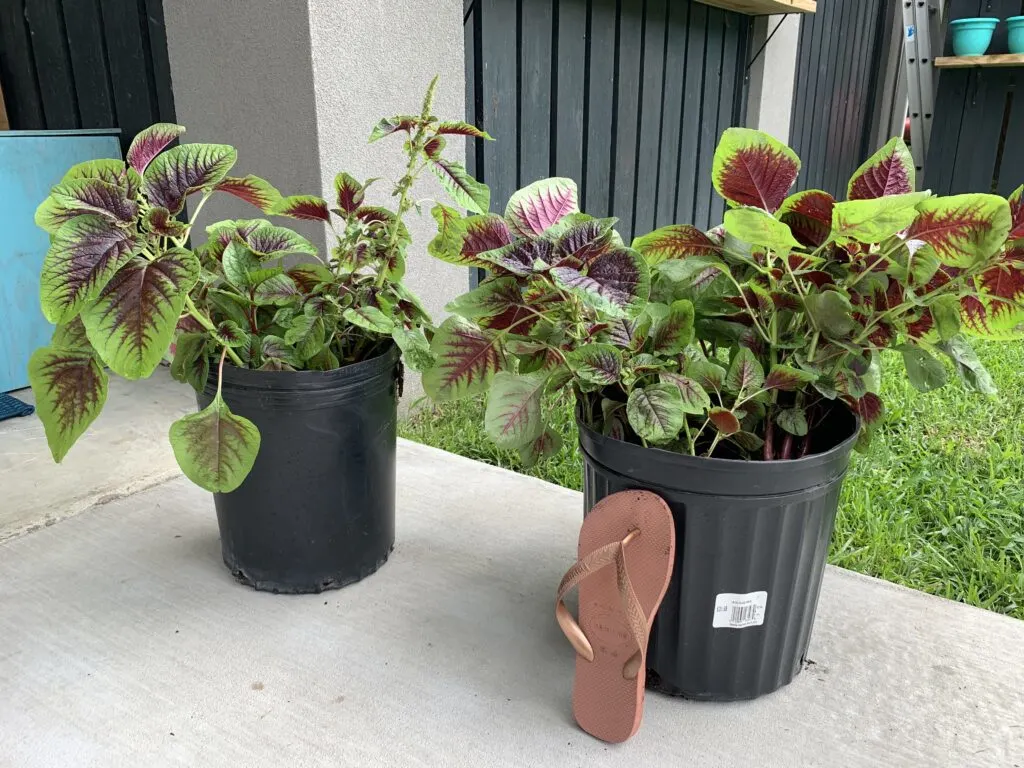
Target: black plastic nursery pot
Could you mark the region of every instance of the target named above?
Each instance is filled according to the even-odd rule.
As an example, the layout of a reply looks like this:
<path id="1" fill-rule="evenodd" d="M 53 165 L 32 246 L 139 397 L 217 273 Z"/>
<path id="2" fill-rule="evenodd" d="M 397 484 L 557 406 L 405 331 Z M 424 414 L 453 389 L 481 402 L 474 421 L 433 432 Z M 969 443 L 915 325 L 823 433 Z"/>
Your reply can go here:
<path id="1" fill-rule="evenodd" d="M 809 642 L 841 488 L 859 427 L 857 418 L 838 407 L 818 430 L 817 454 L 794 460 L 767 462 L 698 458 L 612 439 L 578 423 L 584 463 L 585 510 L 609 494 L 630 489 L 645 489 L 657 493 L 670 505 L 676 524 L 677 555 L 670 585 L 652 628 L 648 651 L 648 688 L 700 700 L 735 700 L 756 698 L 787 685 L 800 672 Z"/>
<path id="2" fill-rule="evenodd" d="M 261 446 L 252 471 L 235 492 L 214 495 L 224 562 L 238 580 L 259 590 L 286 593 L 314 593 L 351 584 L 375 572 L 387 560 L 395 540 L 395 480 L 398 388 L 402 373 L 399 349 L 395 347 L 375 358 L 327 372 L 282 372 L 254 371 L 225 366 L 222 396 L 233 412 L 251 420 L 261 432 Z M 216 392 L 215 372 L 197 400 L 201 408 L 209 404 Z"/>

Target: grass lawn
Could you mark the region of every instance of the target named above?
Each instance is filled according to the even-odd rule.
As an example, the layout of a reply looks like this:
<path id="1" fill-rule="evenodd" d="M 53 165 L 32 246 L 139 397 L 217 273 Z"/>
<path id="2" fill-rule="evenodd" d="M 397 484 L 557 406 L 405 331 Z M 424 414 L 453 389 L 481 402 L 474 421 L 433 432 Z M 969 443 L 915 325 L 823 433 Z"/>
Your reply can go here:
<path id="1" fill-rule="evenodd" d="M 831 563 L 924 591 L 1024 619 L 1024 344 L 981 345 L 978 350 L 1001 391 L 994 399 L 966 392 L 955 382 L 930 395 L 920 395 L 906 382 L 899 359 L 890 359 L 882 394 L 888 409 L 885 427 L 878 433 L 868 454 L 856 455 L 845 486 L 830 554 Z M 476 399 L 434 407 L 426 405 L 400 427 L 402 436 L 478 460 L 530 474 L 570 488 L 581 488 L 581 464 L 568 400 L 560 410 L 558 424 L 566 443 L 561 452 L 543 465 L 524 471 L 515 454 L 495 448 L 482 430 L 483 400 Z"/>

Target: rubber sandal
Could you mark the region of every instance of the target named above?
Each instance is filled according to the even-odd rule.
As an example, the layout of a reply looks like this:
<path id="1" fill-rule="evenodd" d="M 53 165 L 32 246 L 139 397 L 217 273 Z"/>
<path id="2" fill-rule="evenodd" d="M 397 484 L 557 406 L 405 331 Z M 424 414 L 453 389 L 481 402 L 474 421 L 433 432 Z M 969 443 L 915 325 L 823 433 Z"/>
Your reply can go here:
<path id="1" fill-rule="evenodd" d="M 647 642 L 652 622 L 666 592 L 674 564 L 675 548 L 675 527 L 669 507 L 660 497 L 647 491 L 626 491 L 609 496 L 595 505 L 585 520 L 580 533 L 577 563 L 565 574 L 557 592 L 556 617 L 563 631 L 578 653 L 572 699 L 574 717 L 583 730 L 606 742 L 619 743 L 630 739 L 639 729 L 643 713 Z M 574 619 L 564 602 L 565 594 L 579 586 L 579 620 Z"/>

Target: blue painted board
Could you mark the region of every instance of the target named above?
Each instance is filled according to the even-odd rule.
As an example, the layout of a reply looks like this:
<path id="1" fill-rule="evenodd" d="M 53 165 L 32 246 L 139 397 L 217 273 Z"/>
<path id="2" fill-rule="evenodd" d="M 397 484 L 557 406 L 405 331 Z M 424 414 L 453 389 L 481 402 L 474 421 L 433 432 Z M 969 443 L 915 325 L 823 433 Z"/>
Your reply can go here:
<path id="1" fill-rule="evenodd" d="M 39 274 L 49 243 L 48 234 L 34 225 L 34 214 L 38 205 L 72 165 L 92 159 L 121 157 L 118 131 L 0 131 L 0 393 L 28 386 L 27 364 L 33 351 L 49 342 L 53 327 L 44 318 L 39 306 Z"/>

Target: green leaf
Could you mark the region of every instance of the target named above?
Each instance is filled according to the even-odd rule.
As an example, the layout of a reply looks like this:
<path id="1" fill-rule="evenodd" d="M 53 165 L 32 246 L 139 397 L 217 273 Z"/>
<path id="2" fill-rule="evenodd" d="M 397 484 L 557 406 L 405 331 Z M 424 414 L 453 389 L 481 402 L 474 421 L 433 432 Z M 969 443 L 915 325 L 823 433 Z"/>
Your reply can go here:
<path id="1" fill-rule="evenodd" d="M 834 236 L 839 239 L 853 240 L 865 243 L 876 243 L 903 231 L 912 224 L 917 217 L 917 207 L 930 196 L 931 192 L 920 192 L 870 199 L 853 200 L 837 203 L 833 210 L 832 226 Z"/>
<path id="2" fill-rule="evenodd" d="M 457 297 L 445 307 L 445 311 L 458 315 L 469 320 L 478 320 L 499 315 L 514 307 L 522 306 L 524 302 L 516 277 L 502 277 L 484 281 L 477 287 Z"/>
<path id="3" fill-rule="evenodd" d="M 792 435 L 801 437 L 808 434 L 809 428 L 805 411 L 801 408 L 793 407 L 795 408 L 784 409 L 778 412 L 775 419 L 777 424 L 784 430 Z"/>
<path id="4" fill-rule="evenodd" d="M 423 388 L 431 398 L 438 401 L 456 400 L 486 390 L 494 375 L 508 366 L 505 355 L 499 344 L 501 336 L 484 332 L 476 326 L 456 316 L 452 316 L 445 320 L 435 333 L 431 342 L 431 351 L 437 363 L 423 374 Z"/>
<path id="5" fill-rule="evenodd" d="M 497 446 L 504 448 L 521 448 L 535 441 L 544 431 L 540 405 L 542 395 L 547 377 L 546 373 L 519 375 L 500 370 L 494 377 L 490 387 L 485 415 L 485 430 Z"/>
<path id="6" fill-rule="evenodd" d="M 484 264 L 464 264 L 464 258 L 462 254 L 463 243 L 466 232 L 465 220 L 459 211 L 453 208 L 437 202 L 430 211 L 437 224 L 438 234 L 427 246 L 428 253 L 432 256 L 446 262 L 464 266 L 481 266 Z"/>
<path id="7" fill-rule="evenodd" d="M 141 248 L 141 243 L 135 237 L 103 217 L 91 214 L 77 217 L 63 224 L 54 236 L 44 261 L 40 278 L 40 298 L 43 314 L 51 323 L 65 323 L 76 317 L 87 304 L 95 299 L 117 271 L 131 260 L 133 255 Z"/>
<path id="8" fill-rule="evenodd" d="M 800 246 L 788 226 L 760 208 L 737 208 L 725 212 L 724 225 L 727 233 L 745 243 L 787 253 L 792 249 Z"/>
<path id="9" fill-rule="evenodd" d="M 908 243 L 916 242 L 931 245 L 942 264 L 962 268 L 970 268 L 984 262 L 1002 247 L 1011 229 L 1012 219 L 1009 203 L 1000 196 L 985 194 L 966 194 L 947 197 L 932 198 L 921 203 L 918 209 L 919 214 L 906 234 Z"/>
<path id="10" fill-rule="evenodd" d="M 110 280 L 94 303 L 83 311 L 82 318 L 90 340 L 102 359 L 114 372 L 129 379 L 147 378 L 160 363 L 169 346 L 188 293 L 199 278 L 200 267 L 195 255 L 183 249 L 173 248 L 151 261 L 136 256 Z"/>
<path id="11" fill-rule="evenodd" d="M 244 239 L 250 250 L 264 261 L 270 258 L 278 258 L 291 254 L 298 254 L 312 256 L 316 256 L 318 252 L 317 248 L 308 240 L 287 228 L 265 223 L 247 234 Z"/>
<path id="12" fill-rule="evenodd" d="M 365 191 L 368 184 L 364 185 L 348 173 L 341 172 L 336 175 L 334 182 L 336 197 L 336 204 L 342 213 L 347 214 L 354 213 L 362 204 L 365 197 Z"/>
<path id="13" fill-rule="evenodd" d="M 343 318 L 351 324 L 382 335 L 390 335 L 394 329 L 394 322 L 379 309 L 372 306 L 363 306 L 346 309 L 343 314 Z"/>
<path id="14" fill-rule="evenodd" d="M 946 384 L 948 379 L 948 372 L 941 362 L 919 347 L 904 344 L 895 348 L 902 353 L 908 377 L 912 385 L 920 392 L 928 392 L 940 388 Z"/>
<path id="15" fill-rule="evenodd" d="M 249 341 L 249 334 L 245 331 L 237 324 L 230 320 L 225 320 L 218 323 L 216 327 L 211 333 L 214 339 L 222 345 L 233 348 L 239 348 L 248 345 Z"/>
<path id="16" fill-rule="evenodd" d="M 610 344 L 598 343 L 588 343 L 571 350 L 565 355 L 568 366 L 575 375 L 584 382 L 601 386 L 611 385 L 618 381 L 621 373 L 622 363 L 622 356 L 619 350 Z"/>
<path id="17" fill-rule="evenodd" d="M 849 299 L 844 295 L 832 290 L 828 290 L 821 293 L 814 293 L 807 295 L 804 299 L 804 307 L 813 320 L 817 329 L 829 338 L 840 339 L 846 336 L 855 328 L 856 324 L 852 316 L 853 310 Z"/>
<path id="18" fill-rule="evenodd" d="M 726 390 L 739 396 L 752 393 L 762 388 L 765 381 L 764 372 L 760 363 L 751 351 L 745 347 L 740 347 L 736 351 L 732 359 L 724 384 Z"/>
<path id="19" fill-rule="evenodd" d="M 941 340 L 947 341 L 957 336 L 960 332 L 961 312 L 960 299 L 954 295 L 942 295 L 928 305 Z"/>
<path id="20" fill-rule="evenodd" d="M 682 372 L 687 376 L 695 380 L 706 390 L 721 391 L 725 385 L 726 370 L 721 366 L 705 359 L 688 360 Z"/>
<path id="21" fill-rule="evenodd" d="M 253 291 L 253 300 L 258 305 L 284 305 L 301 296 L 296 283 L 287 274 L 277 274 L 258 284 Z"/>
<path id="22" fill-rule="evenodd" d="M 694 334 L 694 307 L 691 301 L 683 299 L 673 302 L 667 314 L 653 322 L 650 334 L 653 352 L 669 356 L 673 356 L 682 353 L 688 345 L 692 342 Z"/>
<path id="23" fill-rule="evenodd" d="M 171 375 L 175 380 L 190 384 L 197 392 L 203 390 L 209 377 L 209 358 L 206 348 L 207 337 L 201 333 L 182 333 L 175 339 L 175 353 L 170 368 Z"/>
<path id="24" fill-rule="evenodd" d="M 660 374 L 660 383 L 676 386 L 679 390 L 682 397 L 682 407 L 685 413 L 696 415 L 703 415 L 711 406 L 710 396 L 702 386 L 696 381 L 683 375 L 671 372 L 664 372 Z"/>
<path id="25" fill-rule="evenodd" d="M 648 442 L 657 444 L 666 443 L 674 439 L 682 428 L 686 413 L 679 388 L 673 384 L 660 383 L 646 387 L 637 387 L 630 392 L 627 402 L 627 418 L 634 431 L 642 438 Z"/>
<path id="26" fill-rule="evenodd" d="M 145 170 L 143 177 L 143 192 L 151 204 L 165 208 L 173 214 L 177 214 L 183 209 L 186 196 L 197 191 L 211 189 L 224 179 L 237 159 L 236 149 L 226 145 L 204 144 L 187 144 L 175 147 L 155 157 Z"/>
<path id="27" fill-rule="evenodd" d="M 402 353 L 406 365 L 410 370 L 421 373 L 435 365 L 435 360 L 430 351 L 430 345 L 426 338 L 422 329 L 418 327 L 409 329 L 397 324 L 392 332 L 392 337 Z"/>
<path id="28" fill-rule="evenodd" d="M 524 467 L 530 468 L 555 455 L 562 449 L 563 441 L 559 434 L 549 427 L 542 432 L 540 436 L 527 445 L 519 449 L 519 454 Z"/>
<path id="29" fill-rule="evenodd" d="M 997 394 L 998 390 L 991 376 L 967 340 L 962 337 L 955 337 L 939 345 L 940 349 L 953 361 L 958 375 L 965 385 L 978 392 L 989 395 Z"/>
<path id="30" fill-rule="evenodd" d="M 410 132 L 419 123 L 419 117 L 412 115 L 400 115 L 381 119 L 379 123 L 373 128 L 369 138 L 368 143 L 372 143 L 382 138 L 397 132 L 402 131 Z"/>
<path id="31" fill-rule="evenodd" d="M 302 362 L 294 349 L 281 337 L 274 335 L 267 335 L 262 338 L 260 353 L 265 360 L 273 360 L 287 365 L 293 368 L 299 367 Z"/>
<path id="32" fill-rule="evenodd" d="M 446 191 L 456 203 L 473 212 L 483 214 L 488 212 L 490 204 L 490 190 L 486 185 L 473 178 L 460 163 L 440 158 L 430 160 L 430 166 Z"/>
<path id="33" fill-rule="evenodd" d="M 253 422 L 232 413 L 218 392 L 210 405 L 198 413 L 185 416 L 171 424 L 169 435 L 175 457 L 184 474 L 197 485 L 213 493 L 228 493 L 238 488 L 252 469 L 260 448 L 260 434 Z"/>
<path id="34" fill-rule="evenodd" d="M 28 369 L 30 383 L 35 399 L 35 405 L 43 427 L 53 459 L 59 463 L 78 439 L 99 414 L 106 400 L 108 379 L 92 351 L 79 348 L 50 346 L 37 349 L 30 358 Z"/>
<path id="35" fill-rule="evenodd" d="M 243 326 L 249 323 L 248 309 L 252 304 L 248 299 L 231 292 L 211 288 L 206 294 L 206 300 L 217 312 Z"/>

